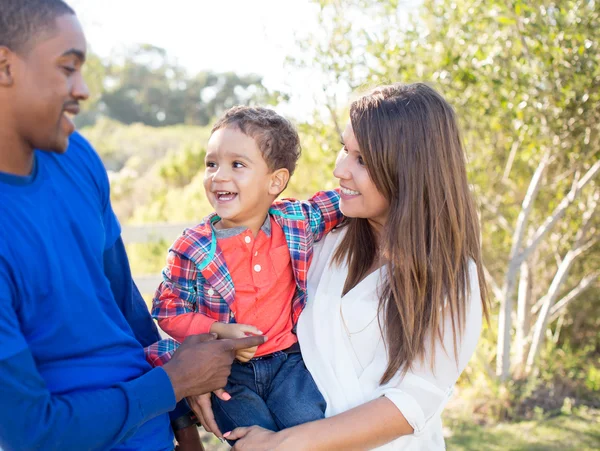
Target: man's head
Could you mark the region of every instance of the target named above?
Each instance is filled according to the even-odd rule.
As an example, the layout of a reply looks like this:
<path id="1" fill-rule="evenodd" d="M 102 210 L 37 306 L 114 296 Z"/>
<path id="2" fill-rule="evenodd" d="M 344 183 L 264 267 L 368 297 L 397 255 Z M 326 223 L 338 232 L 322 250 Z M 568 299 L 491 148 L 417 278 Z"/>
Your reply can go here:
<path id="1" fill-rule="evenodd" d="M 0 0 L 0 117 L 4 127 L 10 127 L 12 133 L 23 148 L 62 152 L 67 148 L 69 135 L 75 130 L 70 116 L 79 113 L 78 103 L 88 97 L 88 90 L 82 77 L 81 70 L 86 54 L 86 40 L 80 25 L 72 9 L 61 0 Z"/>
<path id="2" fill-rule="evenodd" d="M 272 202 L 285 188 L 294 171 L 301 151 L 298 134 L 290 122 L 275 112 L 266 108 L 238 106 L 227 111 L 213 127 L 207 150 L 204 184 L 208 199 L 227 227 L 240 225 L 252 227 L 257 221 L 261 224 Z"/>

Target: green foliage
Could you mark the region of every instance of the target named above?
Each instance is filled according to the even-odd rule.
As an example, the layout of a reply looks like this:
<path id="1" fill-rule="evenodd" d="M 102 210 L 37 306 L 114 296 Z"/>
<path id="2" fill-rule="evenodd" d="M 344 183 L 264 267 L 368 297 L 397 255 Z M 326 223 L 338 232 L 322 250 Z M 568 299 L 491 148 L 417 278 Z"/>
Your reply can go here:
<path id="1" fill-rule="evenodd" d="M 589 345 L 574 349 L 568 342 L 558 347 L 551 341 L 547 342 L 541 356 L 544 363 L 533 376 L 525 379 L 514 379 L 502 384 L 496 377 L 489 362 L 496 343 L 488 330 L 483 333 L 478 347 L 478 351 L 461 376 L 457 385 L 457 393 L 451 402 L 452 415 L 463 417 L 469 416 L 475 421 L 482 424 L 494 424 L 498 421 L 540 420 L 561 414 L 565 415 L 577 408 L 583 407 L 600 408 L 598 393 L 600 358 L 594 348 Z"/>
<path id="2" fill-rule="evenodd" d="M 103 63 L 92 53 L 86 66 L 85 74 L 93 96 L 82 115 L 77 120 L 78 125 L 83 126 L 92 124 L 101 117 L 107 117 L 126 124 L 141 123 L 151 126 L 159 127 L 180 124 L 205 126 L 227 109 L 237 104 L 270 103 L 281 100 L 285 97 L 277 92 L 268 92 L 262 83 L 262 77 L 254 74 L 241 75 L 230 72 L 218 73 L 207 71 L 190 75 L 170 59 L 164 49 L 146 44 L 130 49 L 119 58 L 115 57 Z"/>
<path id="3" fill-rule="evenodd" d="M 132 243 L 126 245 L 126 250 L 129 257 L 131 267 L 133 272 L 138 275 L 145 275 L 160 274 L 165 264 L 166 260 L 167 250 L 172 243 L 169 243 L 164 240 L 157 240 L 146 243 Z"/>

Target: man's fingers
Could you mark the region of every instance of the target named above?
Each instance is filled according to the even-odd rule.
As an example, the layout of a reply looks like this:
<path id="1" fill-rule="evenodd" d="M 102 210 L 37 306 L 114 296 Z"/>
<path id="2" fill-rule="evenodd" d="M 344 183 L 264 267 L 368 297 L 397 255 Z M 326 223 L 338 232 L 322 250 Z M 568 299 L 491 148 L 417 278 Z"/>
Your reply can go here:
<path id="1" fill-rule="evenodd" d="M 227 439 L 228 440 L 237 440 L 242 438 L 250 431 L 250 427 L 239 427 L 228 433 L 223 434 L 223 437 Z"/>
<path id="2" fill-rule="evenodd" d="M 267 336 L 258 335 L 256 336 L 250 336 L 242 338 L 234 339 L 231 340 L 233 346 L 232 350 L 237 351 L 242 349 L 251 348 L 262 344 L 267 341 Z"/>

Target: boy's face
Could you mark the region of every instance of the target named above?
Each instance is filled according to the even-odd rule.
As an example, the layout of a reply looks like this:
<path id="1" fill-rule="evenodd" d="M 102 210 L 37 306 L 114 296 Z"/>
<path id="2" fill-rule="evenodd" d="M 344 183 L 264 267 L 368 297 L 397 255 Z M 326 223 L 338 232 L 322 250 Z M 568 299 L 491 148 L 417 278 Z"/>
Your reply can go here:
<path id="1" fill-rule="evenodd" d="M 88 98 L 88 89 L 83 79 L 81 70 L 86 54 L 86 39 L 75 15 L 64 15 L 56 19 L 56 31 L 35 43 L 31 49 L 22 54 L 10 53 L 5 68 L 5 78 L 10 76 L 10 80 L 6 80 L 11 89 L 6 91 L 6 100 L 11 109 L 11 115 L 21 137 L 33 148 L 61 153 L 67 149 L 69 135 L 73 132 L 75 127 L 70 117 L 79 112 L 79 102 Z"/>
<path id="2" fill-rule="evenodd" d="M 208 199 L 215 211 L 221 218 L 223 228 L 242 226 L 253 228 L 262 224 L 270 206 L 276 197 L 283 189 L 287 180 L 280 186 L 282 180 L 278 175 L 281 171 L 271 171 L 264 159 L 254 139 L 246 135 L 236 127 L 227 127 L 215 131 L 209 139 L 205 161 L 206 166 L 204 178 L 204 186 Z"/>

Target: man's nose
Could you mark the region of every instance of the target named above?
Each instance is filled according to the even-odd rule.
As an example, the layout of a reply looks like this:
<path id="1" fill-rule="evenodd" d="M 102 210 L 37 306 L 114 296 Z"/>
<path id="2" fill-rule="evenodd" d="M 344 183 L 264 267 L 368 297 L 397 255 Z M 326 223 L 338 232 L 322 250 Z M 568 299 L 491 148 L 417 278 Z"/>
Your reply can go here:
<path id="1" fill-rule="evenodd" d="M 83 101 L 88 99 L 90 94 L 89 89 L 81 73 L 79 73 L 75 83 L 72 90 L 72 95 L 78 100 Z"/>

